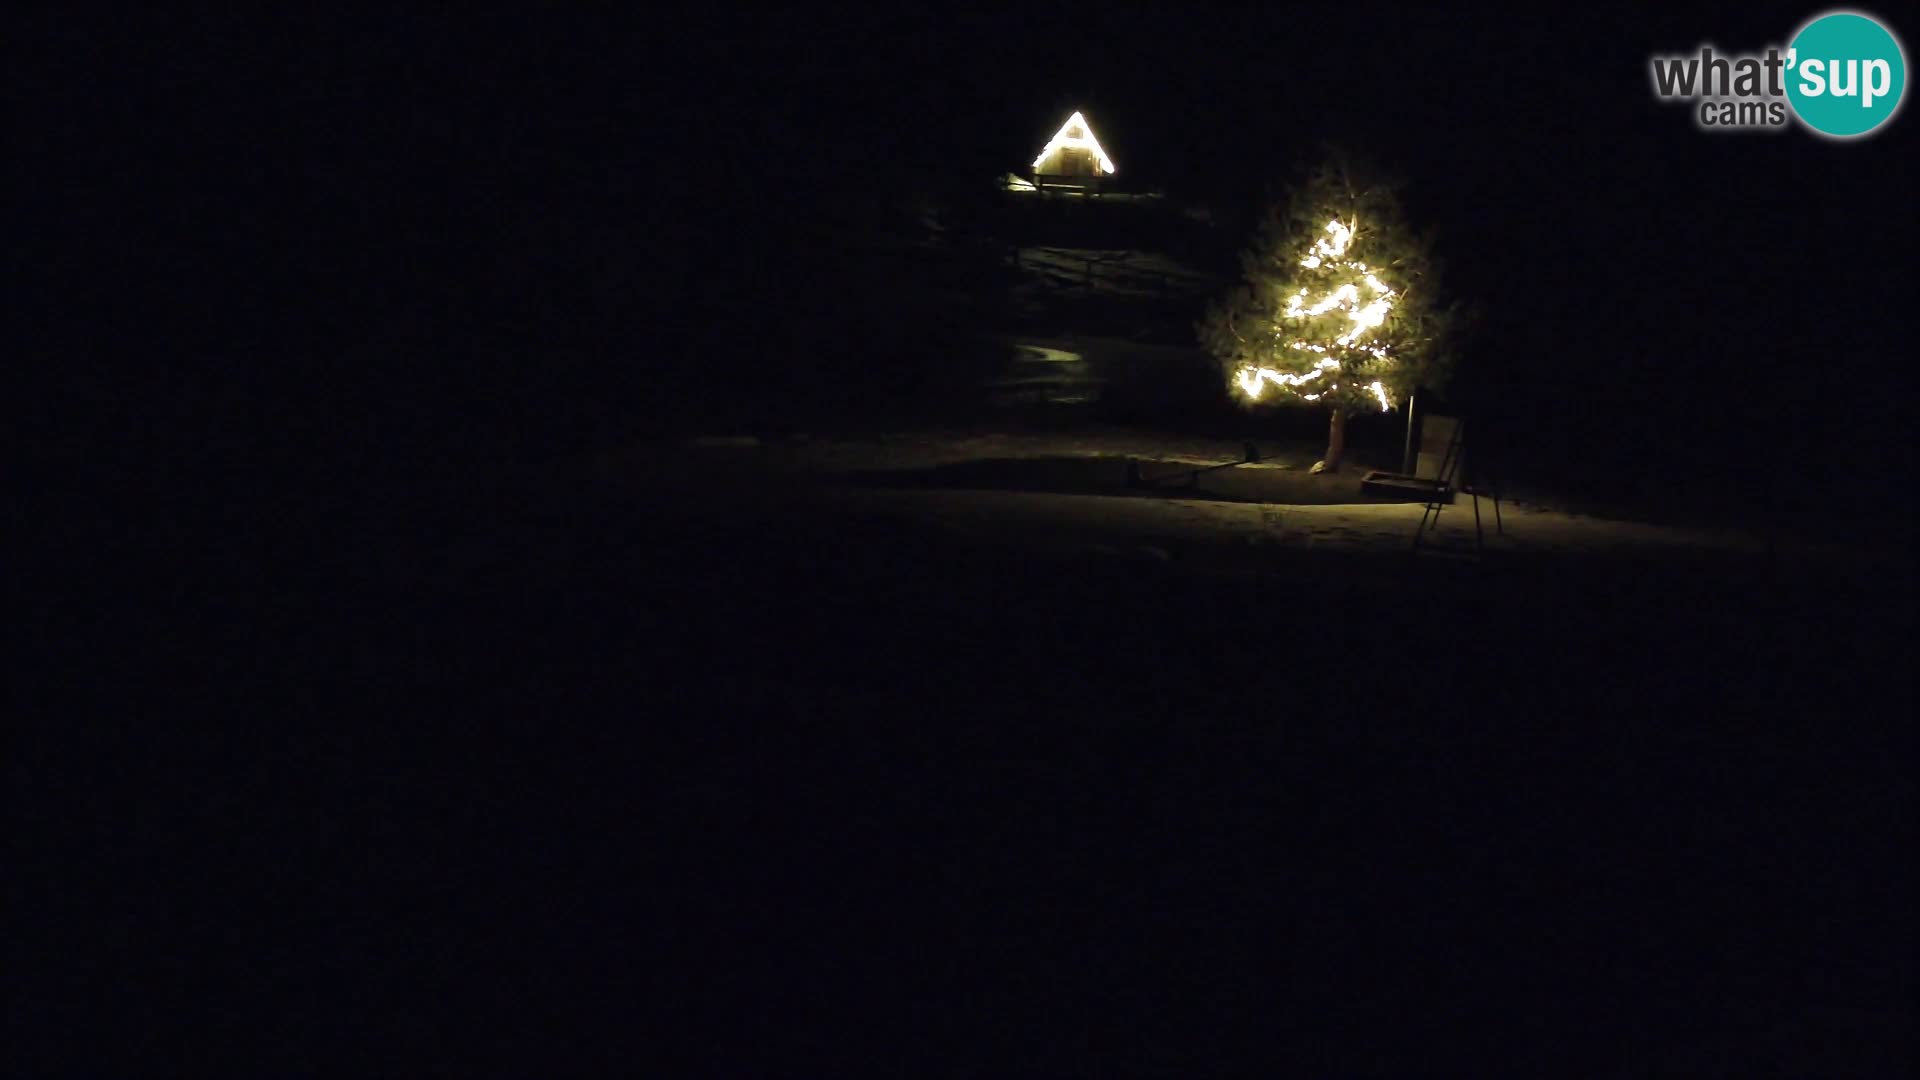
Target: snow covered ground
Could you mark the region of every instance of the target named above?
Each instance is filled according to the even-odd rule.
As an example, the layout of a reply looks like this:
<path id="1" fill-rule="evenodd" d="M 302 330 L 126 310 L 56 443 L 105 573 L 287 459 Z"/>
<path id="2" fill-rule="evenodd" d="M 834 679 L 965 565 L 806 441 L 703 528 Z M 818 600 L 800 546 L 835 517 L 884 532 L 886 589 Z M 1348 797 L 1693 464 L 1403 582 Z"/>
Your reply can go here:
<path id="1" fill-rule="evenodd" d="M 1028 274 L 1030 286 L 1068 291 L 1082 289 L 1114 296 L 1150 297 L 1207 293 L 1220 285 L 1216 278 L 1169 256 L 1156 252 L 1055 247 L 1032 247 L 1019 250 L 1019 265 Z"/>
<path id="2" fill-rule="evenodd" d="M 1231 502 L 1214 500 L 991 491 L 887 491 L 835 489 L 833 495 L 871 509 L 882 508 L 929 520 L 963 534 L 1013 543 L 1092 552 L 1127 553 L 1223 569 L 1251 569 L 1277 549 L 1352 554 L 1402 554 L 1408 552 L 1424 511 L 1420 504 L 1288 504 Z M 1764 541 L 1736 535 L 1714 535 L 1629 522 L 1582 518 L 1539 509 L 1502 506 L 1502 533 L 1496 536 L 1492 502 L 1486 499 L 1481 508 L 1484 553 L 1656 555 L 1696 552 L 1765 553 Z M 1442 512 L 1426 543 L 1438 551 L 1464 552 L 1473 548 L 1475 514 L 1469 499 Z"/>
<path id="3" fill-rule="evenodd" d="M 1205 299 L 1220 292 L 1228 283 L 1216 275 L 1173 256 L 1156 251 L 1045 246 L 1018 249 L 1017 274 L 1009 298 L 1021 327 L 1057 332 L 1073 330 L 1192 346 L 1192 325 Z"/>
<path id="4" fill-rule="evenodd" d="M 1079 335 L 1023 335 L 989 337 L 987 346 L 1005 353 L 1005 361 L 981 383 L 981 403 L 994 412 L 1033 406 L 1082 406 L 1084 411 L 1094 411 L 1145 396 L 1185 392 L 1189 396 L 1212 395 L 1218 382 L 1215 364 L 1194 348 L 1152 344 L 1120 338 Z"/>
<path id="5" fill-rule="evenodd" d="M 1369 563 L 1396 575 L 1423 517 L 1423 505 L 1372 498 L 1358 490 L 1364 466 L 1332 475 L 1310 476 L 1311 453 L 1299 448 L 1256 448 L 1263 460 L 1245 463 L 1245 442 L 1115 431 L 1050 434 L 922 432 L 859 440 L 804 439 L 742 447 L 684 450 L 642 469 L 631 460 L 602 465 L 602 481 L 630 494 L 665 482 L 696 499 L 747 497 L 773 507 L 829 509 L 866 519 L 889 518 L 935 529 L 954 538 L 998 546 L 1163 562 L 1197 572 L 1285 572 L 1291 555 L 1342 556 L 1357 572 Z M 1688 528 L 1574 513 L 1523 501 L 1502 501 L 1497 531 L 1493 501 L 1479 500 L 1481 565 L 1547 564 L 1567 558 L 1701 563 L 1731 570 L 1797 566 L 1883 577 L 1890 589 L 1911 587 L 1905 563 L 1839 543 L 1770 538 L 1733 529 Z M 1422 547 L 1440 560 L 1476 552 L 1474 500 L 1464 495 L 1442 511 Z M 1145 486 L 1129 486 L 1129 465 Z"/>
<path id="6" fill-rule="evenodd" d="M 1418 506 L 1357 501 L 1358 473 L 1311 477 L 1298 447 L 1209 473 L 1205 488 L 1162 494 L 1125 486 L 1130 461 L 1152 476 L 1239 461 L 1241 443 L 1091 428 L 1068 434 L 909 430 L 867 439 L 717 437 L 529 471 L 472 504 L 469 517 L 411 527 L 428 567 L 352 565 L 354 588 L 315 600 L 341 653 L 315 646 L 274 670 L 359 688 L 336 712 L 368 717 L 340 768 L 414 791 L 455 791 L 478 858 L 498 849 L 502 797 L 529 852 L 573 836 L 590 875 L 648 866 L 671 916 L 653 921 L 686 944 L 666 966 L 690 987 L 687 1031 L 715 1012 L 769 1017 L 817 1001 L 806 1023 L 867 1028 L 907 1031 L 988 1000 L 1048 1024 L 1064 1010 L 1130 1062 L 1189 1053 L 1184 1034 L 1238 1015 L 1265 1038 L 1271 1014 L 1311 1017 L 1327 1001 L 1356 1001 L 1417 1023 L 1404 1056 L 1383 1058 L 1319 1019 L 1275 1037 L 1335 1048 L 1306 1071 L 1418 1073 L 1464 1001 L 1496 1036 L 1461 1059 L 1523 1053 L 1535 1071 L 1724 1051 L 1717 1032 L 1778 1031 L 1817 1004 L 1875 1018 L 1905 1004 L 1896 956 L 1911 942 L 1910 684 L 1896 571 L 1846 553 L 1787 548 L 1770 564 L 1758 539 L 1512 506 L 1483 558 L 1408 558 Z M 458 720 L 444 725 L 390 723 L 379 706 L 399 687 Z M 415 774 L 369 770 L 364 745 L 378 735 L 424 763 Z M 582 890 L 518 872 L 567 925 Z M 1441 518 L 1445 547 L 1467 547 L 1471 509 L 1456 505 Z M 864 992 L 822 995 L 819 971 L 854 971 Z M 1034 1071 L 1085 1071 L 1070 1047 Z M 738 971 L 758 972 L 767 992 L 741 993 Z M 606 907 L 630 919 L 628 893 L 610 889 Z M 978 1031 L 952 1026 L 951 1046 L 978 1046 Z M 1501 1022 L 1527 1016 L 1520 1052 Z M 1825 1027 L 1797 1039 L 1820 1051 Z"/>
<path id="7" fill-rule="evenodd" d="M 719 436 L 672 446 L 651 445 L 519 475 L 486 496 L 487 512 L 448 526 L 426 564 L 395 565 L 382 572 L 435 582 L 435 588 L 521 591 L 581 579 L 645 580 L 662 567 L 630 553 L 657 544 L 661 530 L 760 538 L 774 550 L 804 534 L 826 549 L 852 553 L 877 540 L 893 557 L 922 548 L 978 552 L 982 558 L 1060 559 L 1098 573 L 1148 569 L 1201 578 L 1340 581 L 1375 593 L 1399 589 L 1415 579 L 1502 577 L 1514 590 L 1566 578 L 1677 577 L 1760 601 L 1779 581 L 1830 582 L 1869 596 L 1911 593 L 1912 571 L 1898 550 L 1716 528 L 1693 528 L 1577 513 L 1527 499 L 1501 502 L 1497 529 L 1492 499 L 1481 499 L 1477 545 L 1473 499 L 1464 496 L 1441 511 L 1417 558 L 1411 552 L 1423 505 L 1374 498 L 1359 491 L 1364 462 L 1332 475 L 1310 475 L 1311 449 L 1258 446 L 1259 462 L 1247 464 L 1245 442 L 1091 428 L 1072 432 L 905 431 L 865 438 Z"/>

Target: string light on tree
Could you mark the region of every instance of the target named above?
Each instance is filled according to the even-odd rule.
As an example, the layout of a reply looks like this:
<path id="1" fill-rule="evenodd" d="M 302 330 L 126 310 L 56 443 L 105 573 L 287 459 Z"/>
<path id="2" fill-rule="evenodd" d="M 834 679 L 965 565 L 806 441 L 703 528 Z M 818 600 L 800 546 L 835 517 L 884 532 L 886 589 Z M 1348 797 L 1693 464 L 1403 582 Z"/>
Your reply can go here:
<path id="1" fill-rule="evenodd" d="M 1326 236 L 1316 240 L 1310 252 L 1299 259 L 1299 265 L 1308 270 L 1328 271 L 1353 277 L 1332 287 L 1324 297 L 1307 307 L 1311 287 L 1303 287 L 1288 296 L 1285 318 L 1297 322 L 1316 319 L 1338 309 L 1354 324 L 1332 342 L 1338 348 L 1366 353 L 1374 363 L 1383 365 L 1393 363 L 1386 346 L 1366 343 L 1367 336 L 1385 324 L 1397 294 L 1364 262 L 1344 258 L 1353 238 L 1353 228 L 1335 218 L 1325 225 Z M 1268 382 L 1285 390 L 1298 387 L 1328 370 L 1338 370 L 1342 364 L 1337 358 L 1318 361 L 1313 371 L 1299 375 L 1244 363 L 1235 374 L 1235 382 L 1249 399 L 1258 400 Z M 1326 345 L 1298 339 L 1284 342 L 1288 348 L 1324 354 L 1330 350 Z M 1382 383 L 1376 379 L 1370 386 L 1385 411 L 1393 407 Z M 1277 338 L 1287 339 L 1286 326 L 1275 330 Z M 1322 396 L 1301 394 L 1303 400 L 1316 401 Z M 1369 298 L 1362 304 L 1362 287 Z"/>
<path id="2" fill-rule="evenodd" d="M 1330 410 L 1329 447 L 1317 470 L 1337 468 L 1344 448 L 1345 417 L 1356 408 L 1389 411 L 1418 385 L 1438 388 L 1446 373 L 1444 339 L 1454 314 L 1435 306 L 1437 275 L 1427 240 L 1417 236 L 1403 223 L 1396 191 L 1385 185 L 1362 186 L 1343 163 L 1323 167 L 1283 206 L 1270 213 L 1253 245 L 1243 256 L 1245 285 L 1212 306 L 1199 328 L 1204 342 L 1225 367 L 1229 384 L 1245 402 L 1300 401 L 1317 403 Z"/>

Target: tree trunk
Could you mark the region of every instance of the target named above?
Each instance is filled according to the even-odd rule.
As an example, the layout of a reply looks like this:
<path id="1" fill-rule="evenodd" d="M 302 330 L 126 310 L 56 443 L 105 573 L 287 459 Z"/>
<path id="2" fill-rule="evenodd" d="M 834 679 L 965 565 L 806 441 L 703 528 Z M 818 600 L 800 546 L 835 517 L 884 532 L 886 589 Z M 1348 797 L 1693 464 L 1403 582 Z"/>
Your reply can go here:
<path id="1" fill-rule="evenodd" d="M 1323 459 L 1313 467 L 1312 472 L 1317 473 L 1338 471 L 1345 447 L 1347 413 L 1343 407 L 1336 407 L 1331 411 L 1329 429 L 1329 442 Z"/>

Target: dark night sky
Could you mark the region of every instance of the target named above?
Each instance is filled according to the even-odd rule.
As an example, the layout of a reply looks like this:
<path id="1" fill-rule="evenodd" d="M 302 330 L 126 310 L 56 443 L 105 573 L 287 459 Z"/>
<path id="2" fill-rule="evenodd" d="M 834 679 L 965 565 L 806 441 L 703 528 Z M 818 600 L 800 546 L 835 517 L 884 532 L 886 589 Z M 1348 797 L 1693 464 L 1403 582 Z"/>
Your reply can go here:
<path id="1" fill-rule="evenodd" d="M 1898 441 L 1904 374 L 1814 387 L 1791 371 L 1838 354 L 1885 373 L 1904 321 L 1896 315 L 1910 282 L 1910 118 L 1865 143 L 1827 143 L 1799 131 L 1731 136 L 1700 133 L 1680 108 L 1656 104 L 1648 87 L 1647 57 L 1712 43 L 1734 50 L 1781 42 L 1812 12 L 1786 6 L 1505 15 L 1366 4 L 1241 7 L 1225 13 L 1158 5 L 989 7 L 949 20 L 899 14 L 819 27 L 802 15 L 754 18 L 751 31 L 703 53 L 744 78 L 708 81 L 693 96 L 764 139 L 739 145 L 832 186 L 908 184 L 921 169 L 977 175 L 1019 168 L 1069 108 L 1084 108 L 1125 173 L 1232 208 L 1249 209 L 1333 138 L 1409 178 L 1416 217 L 1440 230 L 1455 293 L 1488 309 L 1472 374 L 1551 422 L 1704 431 L 1703 437 L 1778 441 L 1794 430 L 1807 451 L 1840 432 L 1872 442 Z"/>
<path id="2" fill-rule="evenodd" d="M 1199 10 L 1177 5 L 974 5 L 936 16 L 901 6 L 863 12 L 577 9 L 435 16 L 328 14 L 243 20 L 148 16 L 110 24 L 39 15 L 45 42 L 10 73 L 17 97 L 46 103 L 33 154 L 15 163 L 49 199 L 24 235 L 49 299 L 92 316 L 57 347 L 159 339 L 194 346 L 162 381 L 199 386 L 248 381 L 279 397 L 408 400 L 411 416 L 447 401 L 499 402 L 535 386 L 597 398 L 659 391 L 653 369 L 706 346 L 708 324 L 778 311 L 804 255 L 836 246 L 834 227 L 910 187 L 961 187 L 1024 164 L 1069 108 L 1086 109 L 1125 175 L 1244 214 L 1332 137 L 1409 178 L 1415 218 L 1437 228 L 1455 294 L 1489 309 L 1472 367 L 1498 398 L 1575 423 L 1621 420 L 1674 430 L 1683 423 L 1799 431 L 1809 447 L 1855 431 L 1882 443 L 1904 442 L 1905 373 L 1895 369 L 1910 273 L 1912 116 L 1862 144 L 1827 143 L 1802 133 L 1712 137 L 1651 97 L 1645 65 L 1651 52 L 1778 43 L 1812 11 L 1791 7 L 1511 16 L 1352 4 Z M 517 364 L 511 344 L 483 364 L 468 357 L 474 311 L 571 340 L 572 359 Z M 1875 374 L 1811 387 L 1788 368 L 1838 354 Z M 399 364 L 364 360 L 371 327 L 393 327 L 394 339 L 434 342 Z M 138 290 L 98 288 L 78 250 L 89 250 Z M 212 360 L 239 347 L 272 353 L 243 363 Z"/>

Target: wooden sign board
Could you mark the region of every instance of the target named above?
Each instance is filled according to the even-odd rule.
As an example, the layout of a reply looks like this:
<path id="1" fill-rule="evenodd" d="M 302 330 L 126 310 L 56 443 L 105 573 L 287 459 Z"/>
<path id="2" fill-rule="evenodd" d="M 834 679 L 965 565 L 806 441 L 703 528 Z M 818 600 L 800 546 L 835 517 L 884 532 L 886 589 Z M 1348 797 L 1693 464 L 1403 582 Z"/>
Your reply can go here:
<path id="1" fill-rule="evenodd" d="M 1438 479 L 1448 446 L 1461 421 L 1455 417 L 1427 413 L 1420 420 L 1420 438 L 1416 462 L 1415 475 L 1422 478 Z M 1463 450 L 1456 453 L 1457 464 L 1453 476 L 1453 487 L 1462 487 L 1465 475 Z"/>

